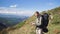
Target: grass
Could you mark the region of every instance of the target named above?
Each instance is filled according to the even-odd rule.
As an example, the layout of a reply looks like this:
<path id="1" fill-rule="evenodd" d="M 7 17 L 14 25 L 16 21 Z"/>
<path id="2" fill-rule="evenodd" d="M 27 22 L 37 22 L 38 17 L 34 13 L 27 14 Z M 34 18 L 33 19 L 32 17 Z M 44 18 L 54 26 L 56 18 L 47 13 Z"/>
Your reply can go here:
<path id="1" fill-rule="evenodd" d="M 48 28 L 49 32 L 46 34 L 58 34 L 56 33 L 60 32 L 60 25 L 49 24 Z"/>

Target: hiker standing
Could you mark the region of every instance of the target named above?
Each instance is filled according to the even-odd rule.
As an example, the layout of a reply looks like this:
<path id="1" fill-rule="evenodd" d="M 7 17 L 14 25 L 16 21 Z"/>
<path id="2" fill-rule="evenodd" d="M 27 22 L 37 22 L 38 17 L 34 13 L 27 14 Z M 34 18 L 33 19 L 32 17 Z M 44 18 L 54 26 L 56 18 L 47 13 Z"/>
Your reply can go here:
<path id="1" fill-rule="evenodd" d="M 41 26 L 42 22 L 42 20 L 41 22 L 42 18 L 41 13 L 40 15 L 38 11 L 37 10 L 35 14 L 36 18 L 36 24 L 35 22 L 36 28 L 36 34 L 42 34 L 43 33 L 42 30 Z"/>
<path id="2" fill-rule="evenodd" d="M 49 32 L 48 31 L 47 27 L 49 22 L 49 15 L 45 12 L 44 11 L 43 15 L 39 14 L 39 12 L 37 10 L 35 14 L 36 18 L 36 24 L 35 22 L 36 28 L 36 34 L 41 34 Z"/>

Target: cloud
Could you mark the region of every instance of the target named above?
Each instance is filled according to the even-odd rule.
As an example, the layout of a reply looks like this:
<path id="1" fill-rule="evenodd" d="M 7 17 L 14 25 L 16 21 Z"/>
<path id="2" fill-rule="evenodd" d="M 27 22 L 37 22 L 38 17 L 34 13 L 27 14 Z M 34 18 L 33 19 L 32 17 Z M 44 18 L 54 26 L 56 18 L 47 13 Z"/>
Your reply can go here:
<path id="1" fill-rule="evenodd" d="M 28 11 L 23 11 L 15 13 L 18 15 L 22 15 L 31 16 L 35 13 L 34 12 Z"/>
<path id="2" fill-rule="evenodd" d="M 0 11 L 0 13 L 5 14 L 16 14 L 16 12 L 4 11 Z"/>
<path id="3" fill-rule="evenodd" d="M 9 9 L 3 10 L 4 9 L 0 10 L 0 13 L 5 14 L 10 14 L 15 15 L 26 16 L 31 16 L 35 13 L 33 11 L 29 10 L 15 10 L 17 9 L 13 10 L 14 9 L 7 10 Z"/>
<path id="4" fill-rule="evenodd" d="M 32 16 L 33 14 L 33 12 L 27 11 L 16 12 L 12 12 L 8 11 L 10 12 L 6 11 L 0 11 L 0 13 L 5 14 L 10 14 L 14 15 L 18 15 L 22 16 L 20 15 L 25 16 Z"/>
<path id="5" fill-rule="evenodd" d="M 15 5 L 10 5 L 10 7 L 15 8 L 17 7 L 16 3 Z"/>

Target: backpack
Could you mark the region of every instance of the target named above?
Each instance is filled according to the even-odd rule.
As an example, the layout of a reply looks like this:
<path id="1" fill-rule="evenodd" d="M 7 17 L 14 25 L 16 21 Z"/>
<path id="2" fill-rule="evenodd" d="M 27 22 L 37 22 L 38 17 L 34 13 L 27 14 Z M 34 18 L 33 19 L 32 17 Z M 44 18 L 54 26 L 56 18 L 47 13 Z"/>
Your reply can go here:
<path id="1" fill-rule="evenodd" d="M 45 20 L 49 20 L 49 16 L 46 12 L 44 15 L 43 13 L 42 19 Z"/>
<path id="2" fill-rule="evenodd" d="M 40 26 L 45 27 L 49 26 L 48 25 L 49 19 L 49 15 L 47 13 L 42 15 L 42 19 L 41 22 L 42 20 L 42 25 Z"/>

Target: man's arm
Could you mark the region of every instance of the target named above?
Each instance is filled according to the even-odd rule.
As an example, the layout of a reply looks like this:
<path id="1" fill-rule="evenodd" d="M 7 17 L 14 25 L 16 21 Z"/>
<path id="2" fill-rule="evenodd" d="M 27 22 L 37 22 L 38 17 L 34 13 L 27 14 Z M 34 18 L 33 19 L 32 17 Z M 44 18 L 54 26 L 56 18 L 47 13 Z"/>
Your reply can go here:
<path id="1" fill-rule="evenodd" d="M 42 17 L 40 17 L 40 26 L 42 22 Z"/>

